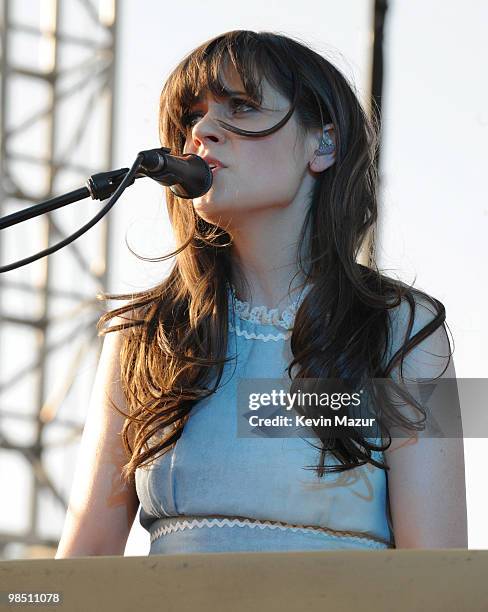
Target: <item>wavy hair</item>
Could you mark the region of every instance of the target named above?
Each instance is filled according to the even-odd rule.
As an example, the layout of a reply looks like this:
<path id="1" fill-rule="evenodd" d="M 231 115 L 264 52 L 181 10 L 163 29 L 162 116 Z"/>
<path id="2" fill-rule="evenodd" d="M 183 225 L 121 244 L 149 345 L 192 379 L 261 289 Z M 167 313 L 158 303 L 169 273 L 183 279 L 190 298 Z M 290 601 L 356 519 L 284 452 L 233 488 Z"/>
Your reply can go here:
<path id="1" fill-rule="evenodd" d="M 441 302 L 419 290 L 381 274 L 374 261 L 374 232 L 377 219 L 377 172 L 375 162 L 379 139 L 379 123 L 375 109 L 369 119 L 350 83 L 332 63 L 302 43 L 280 34 L 237 30 L 225 33 L 202 44 L 181 61 L 166 81 L 160 99 L 160 141 L 177 155 L 184 152 L 187 113 L 196 97 L 205 89 L 218 97 L 226 94 L 221 71 L 229 60 L 238 72 L 249 98 L 259 104 L 261 97 L 260 81 L 263 76 L 291 102 L 289 113 L 276 125 L 262 132 L 249 132 L 220 121 L 222 127 L 247 137 L 260 137 L 278 130 L 295 112 L 298 123 L 305 130 L 323 128 L 326 123 L 334 124 L 336 139 L 336 162 L 317 178 L 301 232 L 300 245 L 311 228 L 305 253 L 297 252 L 297 266 L 311 287 L 297 311 L 291 338 L 292 361 L 287 370 L 290 380 L 293 366 L 297 367 L 294 383 L 302 379 L 343 378 L 346 372 L 350 380 L 389 377 L 398 362 L 402 379 L 403 357 L 445 322 L 445 309 Z M 175 257 L 169 275 L 155 287 L 133 294 L 101 294 L 98 299 L 129 300 L 123 306 L 104 313 L 98 323 L 99 335 L 124 330 L 120 358 L 122 386 L 129 410 L 127 414 L 114 406 L 125 418 L 122 437 L 128 460 L 121 473 L 126 480 L 133 479 L 136 469 L 149 464 L 177 442 L 196 402 L 216 392 L 222 376 L 227 352 L 229 283 L 234 285 L 239 276 L 231 256 L 231 234 L 197 216 L 191 201 L 178 198 L 170 189 L 166 189 L 166 201 L 177 249 L 153 262 Z M 372 450 L 385 451 L 392 442 L 387 430 L 385 445 L 375 445 L 362 435 L 328 439 L 317 429 L 319 464 L 307 468 L 316 470 L 318 475 L 351 469 L 369 462 L 385 470 L 389 467 L 372 457 Z M 410 305 L 410 318 L 402 347 L 385 363 L 390 338 L 389 310 L 398 307 L 404 299 Z M 433 319 L 410 339 L 418 299 L 429 302 L 436 312 Z M 356 262 L 359 252 L 370 230 L 367 267 Z M 325 466 L 326 453 L 333 453 L 340 465 Z M 148 444 L 156 433 L 160 436 L 157 444 Z M 118 325 L 103 326 L 116 316 Z M 408 427 L 411 423 L 397 416 Z"/>

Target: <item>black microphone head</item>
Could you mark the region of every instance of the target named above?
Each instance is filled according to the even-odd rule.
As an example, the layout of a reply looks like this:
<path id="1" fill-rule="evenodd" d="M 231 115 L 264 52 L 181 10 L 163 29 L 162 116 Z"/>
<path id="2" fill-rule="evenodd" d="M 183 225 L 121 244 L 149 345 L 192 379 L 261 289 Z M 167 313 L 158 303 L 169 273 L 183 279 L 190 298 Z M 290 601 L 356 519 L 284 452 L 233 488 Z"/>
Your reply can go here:
<path id="1" fill-rule="evenodd" d="M 179 166 L 179 171 L 178 176 L 184 175 L 185 178 L 179 183 L 174 184 L 170 186 L 171 191 L 178 197 L 188 199 L 198 198 L 207 193 L 212 185 L 213 177 L 211 170 L 209 166 L 204 159 L 195 154 L 188 154 L 181 156 L 167 156 L 167 170 L 171 170 L 173 164 Z M 184 172 L 180 172 L 184 164 Z"/>

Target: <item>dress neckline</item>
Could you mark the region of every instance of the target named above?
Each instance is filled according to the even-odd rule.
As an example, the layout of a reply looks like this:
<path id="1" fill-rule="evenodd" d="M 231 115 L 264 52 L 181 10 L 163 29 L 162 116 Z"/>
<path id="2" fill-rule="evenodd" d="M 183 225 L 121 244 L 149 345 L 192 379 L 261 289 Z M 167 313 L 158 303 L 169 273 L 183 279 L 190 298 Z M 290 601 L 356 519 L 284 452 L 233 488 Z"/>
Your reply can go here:
<path id="1" fill-rule="evenodd" d="M 230 291 L 233 299 L 235 312 L 240 319 L 252 323 L 260 325 L 270 325 L 280 327 L 286 330 L 292 330 L 296 314 L 309 286 L 305 288 L 307 290 L 302 289 L 298 296 L 292 300 L 288 306 L 281 311 L 277 308 L 270 308 L 265 305 L 257 305 L 252 307 L 248 301 L 241 300 L 237 297 L 235 287 L 231 284 L 229 284 Z"/>

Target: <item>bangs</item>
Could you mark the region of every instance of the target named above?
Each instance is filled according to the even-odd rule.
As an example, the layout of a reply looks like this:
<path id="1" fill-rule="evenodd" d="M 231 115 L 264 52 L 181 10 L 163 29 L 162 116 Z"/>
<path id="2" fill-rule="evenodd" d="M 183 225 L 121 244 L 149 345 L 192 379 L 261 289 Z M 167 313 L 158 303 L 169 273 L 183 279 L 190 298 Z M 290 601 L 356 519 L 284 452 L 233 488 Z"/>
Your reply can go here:
<path id="1" fill-rule="evenodd" d="M 182 119 L 189 111 L 192 105 L 208 92 L 217 97 L 225 97 L 231 95 L 223 80 L 224 72 L 229 68 L 234 68 L 241 80 L 246 96 L 254 103 L 261 107 L 263 97 L 261 81 L 266 80 L 292 102 L 292 107 L 286 117 L 271 129 L 261 132 L 248 132 L 220 122 L 225 128 L 243 135 L 263 136 L 271 133 L 286 123 L 294 109 L 297 95 L 296 86 L 297 78 L 288 67 L 275 56 L 275 51 L 258 38 L 254 32 L 239 31 L 228 33 L 210 41 L 195 50 L 180 63 L 170 76 L 162 91 L 160 108 L 162 121 L 165 125 L 162 133 L 175 138 L 174 143 L 186 138 L 186 131 Z"/>

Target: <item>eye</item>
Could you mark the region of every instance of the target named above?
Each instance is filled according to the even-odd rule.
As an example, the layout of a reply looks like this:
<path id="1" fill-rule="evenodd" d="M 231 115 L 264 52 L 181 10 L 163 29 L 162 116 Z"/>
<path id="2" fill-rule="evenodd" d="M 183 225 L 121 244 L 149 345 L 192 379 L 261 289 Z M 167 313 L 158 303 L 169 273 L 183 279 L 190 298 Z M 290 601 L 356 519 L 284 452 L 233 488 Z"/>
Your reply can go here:
<path id="1" fill-rule="evenodd" d="M 231 109 L 235 112 L 242 112 L 240 111 L 246 112 L 244 109 L 247 108 L 247 112 L 255 110 L 258 108 L 252 103 L 250 101 L 238 98 L 231 98 L 230 105 Z"/>
<path id="2" fill-rule="evenodd" d="M 253 103 L 251 101 L 239 98 L 229 98 L 229 107 L 232 114 L 247 114 L 253 111 L 257 110 L 257 106 Z M 196 119 L 204 115 L 203 111 L 197 111 L 193 112 L 183 114 L 181 121 L 184 127 L 190 129 L 194 127 Z"/>
<path id="3" fill-rule="evenodd" d="M 181 120 L 184 127 L 187 128 L 192 128 L 194 124 L 194 119 L 203 114 L 204 113 L 198 112 L 194 112 L 196 113 L 188 113 L 184 114 Z"/>

